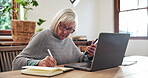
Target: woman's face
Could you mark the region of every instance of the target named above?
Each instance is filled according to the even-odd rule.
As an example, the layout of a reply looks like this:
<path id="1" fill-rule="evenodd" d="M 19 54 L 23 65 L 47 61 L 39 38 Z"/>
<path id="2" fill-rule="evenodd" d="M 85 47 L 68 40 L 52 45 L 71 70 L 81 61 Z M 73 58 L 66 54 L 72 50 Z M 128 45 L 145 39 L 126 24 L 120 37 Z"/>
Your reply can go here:
<path id="1" fill-rule="evenodd" d="M 57 28 L 57 36 L 60 37 L 58 38 L 62 40 L 66 38 L 72 33 L 75 31 L 75 22 L 66 23 L 62 22 L 60 22 Z"/>

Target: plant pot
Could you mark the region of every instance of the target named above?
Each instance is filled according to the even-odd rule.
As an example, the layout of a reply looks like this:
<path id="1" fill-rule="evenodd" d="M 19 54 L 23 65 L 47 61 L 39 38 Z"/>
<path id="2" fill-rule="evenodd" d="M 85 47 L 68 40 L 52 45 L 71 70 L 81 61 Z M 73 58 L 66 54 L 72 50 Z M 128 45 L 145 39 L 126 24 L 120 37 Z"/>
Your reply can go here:
<path id="1" fill-rule="evenodd" d="M 36 26 L 36 22 L 30 21 L 26 21 L 12 20 L 11 23 L 11 31 L 12 37 L 14 42 L 19 42 L 28 43 L 30 39 L 34 34 Z"/>

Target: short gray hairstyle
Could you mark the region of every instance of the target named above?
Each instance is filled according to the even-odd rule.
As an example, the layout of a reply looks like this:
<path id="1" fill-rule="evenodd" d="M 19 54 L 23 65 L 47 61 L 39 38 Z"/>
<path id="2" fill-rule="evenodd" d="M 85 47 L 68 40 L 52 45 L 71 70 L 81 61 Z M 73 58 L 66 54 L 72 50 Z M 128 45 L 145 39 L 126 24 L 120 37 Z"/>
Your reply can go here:
<path id="1" fill-rule="evenodd" d="M 78 23 L 76 14 L 75 13 L 71 8 L 66 8 L 61 10 L 54 16 L 54 17 L 51 22 L 51 30 L 54 30 L 52 31 L 56 33 L 58 25 L 60 22 L 68 23 L 69 22 L 75 22 L 75 28 L 77 24 Z"/>

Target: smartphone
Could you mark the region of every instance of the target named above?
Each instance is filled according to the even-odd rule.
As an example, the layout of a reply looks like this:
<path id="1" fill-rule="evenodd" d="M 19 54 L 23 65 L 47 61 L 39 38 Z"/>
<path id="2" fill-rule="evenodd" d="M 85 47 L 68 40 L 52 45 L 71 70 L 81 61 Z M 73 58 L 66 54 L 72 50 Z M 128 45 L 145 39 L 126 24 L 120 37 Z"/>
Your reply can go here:
<path id="1" fill-rule="evenodd" d="M 97 44 L 98 42 L 98 37 L 93 43 L 93 44 Z"/>

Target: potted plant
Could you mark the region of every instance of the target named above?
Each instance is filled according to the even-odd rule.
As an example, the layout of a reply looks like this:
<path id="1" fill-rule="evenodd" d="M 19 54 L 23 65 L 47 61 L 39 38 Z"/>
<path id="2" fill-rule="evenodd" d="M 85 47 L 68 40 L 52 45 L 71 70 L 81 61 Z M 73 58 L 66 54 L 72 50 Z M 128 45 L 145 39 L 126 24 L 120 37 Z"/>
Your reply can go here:
<path id="1" fill-rule="evenodd" d="M 30 39 L 33 35 L 35 33 L 36 23 L 40 26 L 44 21 L 45 23 L 45 20 L 41 19 L 40 18 L 38 22 L 30 21 L 28 19 L 27 15 L 28 11 L 33 10 L 32 6 L 33 7 L 35 7 L 39 6 L 38 2 L 35 0 L 15 0 L 15 1 L 18 5 L 22 6 L 22 7 L 24 10 L 24 17 L 23 21 L 21 18 L 20 20 L 20 13 L 17 12 L 20 12 L 20 8 L 15 8 L 13 9 L 13 13 L 15 17 L 15 19 L 12 19 L 11 22 L 11 31 L 12 37 L 14 42 L 23 42 L 28 43 Z M 11 6 L 6 6 L 6 9 L 5 7 L 4 11 L 7 10 L 12 10 L 13 5 Z"/>

